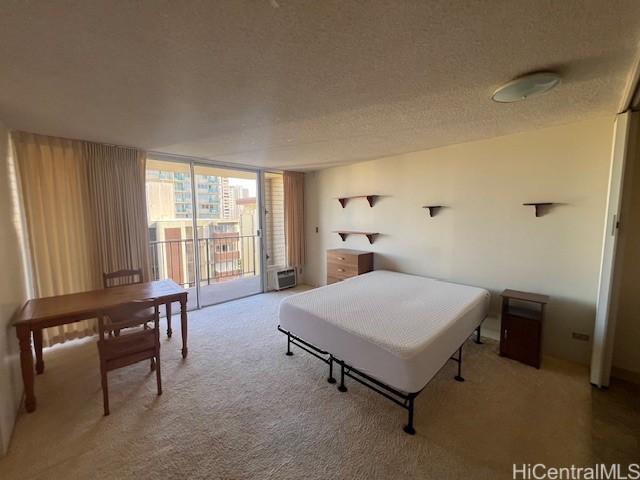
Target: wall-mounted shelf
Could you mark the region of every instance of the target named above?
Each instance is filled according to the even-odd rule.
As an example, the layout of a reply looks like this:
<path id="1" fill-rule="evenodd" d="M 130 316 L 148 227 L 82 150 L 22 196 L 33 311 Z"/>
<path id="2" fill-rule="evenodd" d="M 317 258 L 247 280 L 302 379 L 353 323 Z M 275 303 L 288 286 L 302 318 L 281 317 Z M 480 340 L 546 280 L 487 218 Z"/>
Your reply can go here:
<path id="1" fill-rule="evenodd" d="M 362 235 L 366 236 L 370 244 L 373 244 L 375 239 L 380 233 L 374 232 L 351 231 L 340 230 L 333 233 L 336 233 L 341 237 L 342 241 L 346 241 L 346 238 L 350 235 Z"/>
<path id="2" fill-rule="evenodd" d="M 347 202 L 352 199 L 356 199 L 363 198 L 367 200 L 371 208 L 374 204 L 379 195 L 360 195 L 358 196 L 352 196 L 338 197 L 337 199 L 343 208 L 345 208 Z"/>
<path id="3" fill-rule="evenodd" d="M 554 203 L 550 202 L 534 202 L 530 203 L 523 203 L 523 206 L 534 206 L 535 210 L 535 216 L 538 217 L 542 216 L 543 212 L 543 210 L 547 207 L 554 205 Z"/>
<path id="4" fill-rule="evenodd" d="M 429 213 L 429 216 L 432 217 L 436 215 L 441 208 L 443 208 L 443 206 L 441 205 L 426 205 L 421 208 L 428 209 Z"/>

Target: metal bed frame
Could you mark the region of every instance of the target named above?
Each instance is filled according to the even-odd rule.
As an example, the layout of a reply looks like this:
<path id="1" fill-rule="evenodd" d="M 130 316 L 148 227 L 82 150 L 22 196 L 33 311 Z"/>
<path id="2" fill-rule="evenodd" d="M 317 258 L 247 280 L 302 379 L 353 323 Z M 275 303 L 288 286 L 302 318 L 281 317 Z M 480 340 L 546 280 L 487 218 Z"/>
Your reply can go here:
<path id="1" fill-rule="evenodd" d="M 345 383 L 345 375 L 395 403 L 408 411 L 408 420 L 403 429 L 406 433 L 412 435 L 416 433 L 414 426 L 414 410 L 415 398 L 425 389 L 426 385 L 420 391 L 409 393 L 402 392 L 368 375 L 334 356 L 330 353 L 321 349 L 293 334 L 289 331 L 283 329 L 278 325 L 277 329 L 287 336 L 287 356 L 292 356 L 291 344 L 307 352 L 329 365 L 329 375 L 327 379 L 328 383 L 335 384 L 336 380 L 333 376 L 333 369 L 334 363 L 340 366 L 340 383 L 337 389 L 341 392 L 348 392 Z M 465 382 L 461 374 L 463 344 L 448 358 L 458 363 L 457 373 L 454 378 L 457 382 Z M 481 344 L 481 323 L 475 330 L 476 334 L 475 343 Z M 453 356 L 457 352 L 457 357 Z"/>

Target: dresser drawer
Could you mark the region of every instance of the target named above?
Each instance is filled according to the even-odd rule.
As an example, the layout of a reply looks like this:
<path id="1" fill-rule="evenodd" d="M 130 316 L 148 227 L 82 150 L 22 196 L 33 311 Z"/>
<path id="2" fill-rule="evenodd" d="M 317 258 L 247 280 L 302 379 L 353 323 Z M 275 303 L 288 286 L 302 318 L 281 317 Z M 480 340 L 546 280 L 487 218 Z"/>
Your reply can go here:
<path id="1" fill-rule="evenodd" d="M 353 266 L 357 268 L 358 264 L 358 255 L 354 254 L 343 253 L 329 250 L 327 253 L 327 260 L 328 264 L 345 265 Z"/>
<path id="2" fill-rule="evenodd" d="M 353 265 L 332 263 L 327 263 L 327 277 L 333 277 L 339 279 L 343 279 L 358 275 L 358 270 L 357 265 Z"/>

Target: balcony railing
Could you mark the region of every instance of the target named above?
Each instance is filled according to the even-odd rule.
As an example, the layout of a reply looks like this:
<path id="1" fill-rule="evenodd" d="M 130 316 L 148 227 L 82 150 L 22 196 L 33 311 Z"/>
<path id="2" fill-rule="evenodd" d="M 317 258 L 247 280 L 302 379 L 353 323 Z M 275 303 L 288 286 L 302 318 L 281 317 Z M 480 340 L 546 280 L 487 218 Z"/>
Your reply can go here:
<path id="1" fill-rule="evenodd" d="M 198 249 L 200 265 L 201 285 L 210 285 L 218 282 L 231 280 L 243 277 L 256 275 L 258 259 L 256 257 L 258 236 L 254 235 L 240 235 L 232 233 L 226 233 L 221 236 L 202 238 L 198 239 Z M 195 286 L 196 282 L 195 270 L 194 266 L 195 262 L 192 239 L 150 241 L 151 270 L 153 279 L 171 278 L 179 284 L 186 288 Z"/>

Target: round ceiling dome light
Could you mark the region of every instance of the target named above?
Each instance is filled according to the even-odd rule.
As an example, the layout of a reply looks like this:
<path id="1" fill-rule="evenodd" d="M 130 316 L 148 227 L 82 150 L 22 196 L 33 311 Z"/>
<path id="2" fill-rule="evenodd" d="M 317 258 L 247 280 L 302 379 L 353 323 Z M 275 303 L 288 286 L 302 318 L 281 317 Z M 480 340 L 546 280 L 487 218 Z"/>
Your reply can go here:
<path id="1" fill-rule="evenodd" d="M 491 98 L 495 101 L 501 103 L 510 103 L 524 100 L 530 97 L 545 93 L 555 87 L 560 81 L 560 76 L 553 72 L 536 72 L 519 77 L 499 87 L 493 94 Z"/>

